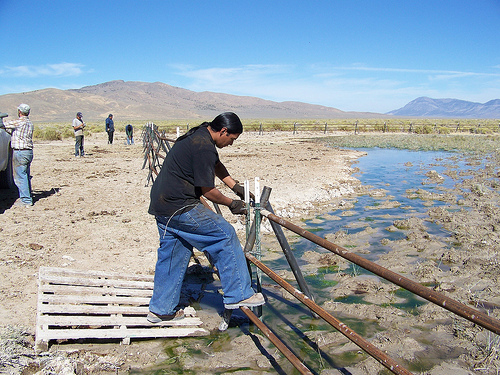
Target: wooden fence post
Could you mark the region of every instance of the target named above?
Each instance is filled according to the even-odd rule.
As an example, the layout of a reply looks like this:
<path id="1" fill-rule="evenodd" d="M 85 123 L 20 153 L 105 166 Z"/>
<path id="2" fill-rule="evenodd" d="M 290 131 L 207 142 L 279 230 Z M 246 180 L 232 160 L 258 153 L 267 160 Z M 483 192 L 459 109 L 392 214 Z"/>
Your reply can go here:
<path id="1" fill-rule="evenodd" d="M 354 130 L 355 136 L 358 132 L 358 122 L 356 119 L 355 126 L 355 132 Z"/>
<path id="2" fill-rule="evenodd" d="M 327 122 L 325 122 L 324 133 L 325 135 L 327 132 Z"/>

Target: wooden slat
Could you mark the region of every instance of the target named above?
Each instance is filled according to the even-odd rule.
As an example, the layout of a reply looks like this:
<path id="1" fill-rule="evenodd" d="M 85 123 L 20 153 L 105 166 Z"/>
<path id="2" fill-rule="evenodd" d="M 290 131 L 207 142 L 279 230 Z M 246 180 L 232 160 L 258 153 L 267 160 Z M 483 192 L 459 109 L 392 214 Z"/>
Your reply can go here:
<path id="1" fill-rule="evenodd" d="M 194 327 L 181 327 L 179 328 L 161 328 L 127 329 L 86 329 L 54 330 L 42 332 L 40 335 L 40 340 L 47 341 L 56 339 L 60 340 L 73 339 L 88 339 L 90 338 L 103 339 L 144 338 L 178 337 L 186 336 L 199 335 L 206 335 L 207 333 L 205 329 Z"/>
<path id="2" fill-rule="evenodd" d="M 59 276 L 80 275 L 84 277 L 91 277 L 95 278 L 99 277 L 108 278 L 114 278 L 124 280 L 152 281 L 154 280 L 154 276 L 147 275 L 127 274 L 88 270 L 90 271 L 84 271 L 71 269 L 51 267 L 40 267 L 39 273 L 41 276 L 53 274 Z"/>
<path id="3" fill-rule="evenodd" d="M 50 340 L 81 339 L 122 339 L 126 344 L 132 338 L 180 337 L 194 335 L 205 335 L 209 332 L 199 327 L 203 322 L 197 317 L 186 317 L 181 320 L 152 324 L 147 321 L 146 316 L 149 310 L 148 306 L 153 287 L 153 277 L 141 275 L 122 275 L 118 273 L 109 273 L 98 271 L 83 271 L 60 268 L 41 267 L 39 273 L 38 305 L 36 335 L 36 349 L 47 348 Z"/>
<path id="4" fill-rule="evenodd" d="M 53 303 L 67 303 L 90 304 L 115 304 L 138 305 L 148 305 L 150 298 L 132 297 L 111 296 L 107 296 L 71 295 L 64 295 L 44 294 L 39 297 L 42 302 Z"/>
<path id="5" fill-rule="evenodd" d="M 74 277 L 64 276 L 44 275 L 40 280 L 44 283 L 49 283 L 62 285 L 85 286 L 94 286 L 99 287 L 108 286 L 125 288 L 146 289 L 153 289 L 153 282 L 146 281 L 126 280 L 109 279 L 101 278 Z"/>
<path id="6" fill-rule="evenodd" d="M 149 312 L 148 306 L 123 306 L 115 305 L 99 306 L 67 304 L 48 304 L 38 309 L 44 314 L 92 314 L 125 314 L 145 315 Z M 105 307 L 105 312 L 103 309 Z"/>
<path id="7" fill-rule="evenodd" d="M 110 288 L 108 287 L 104 288 L 90 287 L 80 286 L 58 285 L 51 285 L 43 284 L 39 286 L 39 291 L 47 293 L 60 294 L 92 294 L 111 295 L 132 296 L 139 296 L 146 297 L 150 298 L 152 294 L 152 290 L 137 289 L 123 288 Z"/>
<path id="8" fill-rule="evenodd" d="M 186 317 L 183 319 L 176 321 L 167 321 L 156 324 L 149 323 L 145 316 L 112 316 L 114 315 L 106 316 L 95 316 L 87 315 L 78 317 L 78 326 L 85 326 L 145 326 L 149 327 L 158 326 L 190 326 L 203 324 L 199 318 L 191 317 Z M 67 316 L 63 315 L 49 316 L 45 315 L 45 316 L 40 317 L 39 323 L 42 325 L 59 326 L 70 326 L 75 325 L 75 316 Z"/>

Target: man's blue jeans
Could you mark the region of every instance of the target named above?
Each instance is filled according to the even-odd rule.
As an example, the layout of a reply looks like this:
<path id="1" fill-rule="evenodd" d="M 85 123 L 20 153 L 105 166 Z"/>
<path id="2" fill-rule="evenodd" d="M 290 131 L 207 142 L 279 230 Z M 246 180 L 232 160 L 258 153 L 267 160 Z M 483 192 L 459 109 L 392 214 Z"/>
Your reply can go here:
<path id="1" fill-rule="evenodd" d="M 224 295 L 222 301 L 226 304 L 239 302 L 252 296 L 254 292 L 251 286 L 251 280 L 245 257 L 240 243 L 233 227 L 223 217 L 208 209 L 200 203 L 187 212 L 170 217 L 156 216 L 160 239 L 160 246 L 158 250 L 158 257 L 155 270 L 153 295 L 150 301 L 149 310 L 157 314 L 164 315 L 173 314 L 179 302 L 183 280 L 194 247 L 209 254 L 210 258 L 218 270 Z"/>
<path id="2" fill-rule="evenodd" d="M 33 159 L 33 150 L 13 150 L 13 156 L 12 161 L 13 173 L 14 181 L 18 189 L 19 193 L 20 200 L 25 204 L 32 205 L 31 185 L 30 176 L 30 165 Z"/>
<path id="3" fill-rule="evenodd" d="M 80 136 L 76 136 L 75 139 L 75 156 L 84 156 L 84 136 L 82 135 Z"/>

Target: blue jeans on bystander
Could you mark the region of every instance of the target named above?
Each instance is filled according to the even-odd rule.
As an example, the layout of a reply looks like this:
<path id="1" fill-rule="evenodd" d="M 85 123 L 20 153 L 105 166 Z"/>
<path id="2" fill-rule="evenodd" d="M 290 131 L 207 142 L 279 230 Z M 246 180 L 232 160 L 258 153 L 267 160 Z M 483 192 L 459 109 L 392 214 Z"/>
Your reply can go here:
<path id="1" fill-rule="evenodd" d="M 181 289 L 186 270 L 194 247 L 201 251 L 207 252 L 218 269 L 224 294 L 223 300 L 225 304 L 237 303 L 250 297 L 254 294 L 251 284 L 250 276 L 243 250 L 233 227 L 223 217 L 208 209 L 200 203 L 190 210 L 170 218 L 161 216 L 156 217 L 160 240 L 160 246 L 158 250 L 158 257 L 155 270 L 153 295 L 150 301 L 149 310 L 155 314 L 164 315 L 173 314 L 179 302 Z"/>
<path id="2" fill-rule="evenodd" d="M 30 165 L 33 159 L 33 150 L 27 149 L 23 150 L 13 150 L 13 156 L 12 161 L 13 173 L 14 181 L 18 189 L 21 202 L 26 205 L 32 205 L 33 203 L 32 199 L 31 188 Z"/>
<path id="3" fill-rule="evenodd" d="M 75 156 L 84 156 L 84 136 L 82 135 L 80 136 L 76 136 L 75 139 Z"/>

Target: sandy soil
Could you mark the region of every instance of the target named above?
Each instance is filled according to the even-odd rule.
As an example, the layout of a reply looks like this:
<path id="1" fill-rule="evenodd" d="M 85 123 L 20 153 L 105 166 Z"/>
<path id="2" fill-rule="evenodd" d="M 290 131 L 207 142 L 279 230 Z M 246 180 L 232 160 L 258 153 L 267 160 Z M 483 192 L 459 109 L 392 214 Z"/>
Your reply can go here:
<path id="1" fill-rule="evenodd" d="M 123 134 L 118 134 L 114 145 L 107 145 L 105 133 L 86 137 L 86 158 L 73 157 L 73 140 L 37 142 L 32 170 L 35 205 L 30 208 L 13 207 L 15 196 L 3 190 L 0 200 L 0 289 L 1 345 L 7 349 L 0 354 L 1 370 L 9 373 L 122 374 L 149 368 L 167 359 L 162 339 L 134 342 L 128 346 L 117 344 L 92 344 L 52 345 L 49 353 L 36 357 L 32 349 L 36 315 L 37 273 L 40 266 L 66 267 L 81 270 L 95 270 L 153 275 L 158 237 L 154 218 L 147 214 L 150 186 L 146 186 L 147 171 L 143 169 L 142 145 L 125 146 Z M 462 195 L 461 207 L 471 207 L 475 226 L 470 225 L 471 211 L 452 211 L 430 207 L 429 216 L 453 232 L 457 241 L 467 241 L 475 256 L 455 248 L 450 249 L 421 229 L 417 218 L 405 223 L 395 222 L 394 230 L 405 225 L 409 232 L 408 239 L 402 243 L 386 243 L 395 249 L 380 260 L 380 264 L 398 272 L 408 272 L 416 281 L 433 283 L 437 289 L 465 303 L 489 301 L 491 314 L 498 317 L 498 263 L 498 195 L 491 181 L 499 179 L 494 169 L 488 175 L 479 176 L 469 195 Z M 351 176 L 351 163 L 364 153 L 327 148 L 308 139 L 323 134 L 303 133 L 296 135 L 280 133 L 260 135 L 250 132 L 241 136 L 233 146 L 220 150 L 221 158 L 234 178 L 240 180 L 249 179 L 260 178 L 260 185 L 272 187 L 271 202 L 276 213 L 299 225 L 301 218 L 323 212 L 332 207 L 341 207 L 348 214 L 351 199 L 368 189 Z M 486 334 L 471 323 L 452 317 L 441 308 L 428 305 L 416 316 L 404 313 L 390 305 L 395 301 L 394 289 L 376 279 L 353 276 L 340 271 L 330 277 L 339 282 L 331 291 L 332 297 L 363 293 L 375 306 L 356 304 L 346 306 L 331 301 L 323 307 L 335 313 L 377 321 L 386 330 L 371 341 L 396 359 L 401 358 L 410 363 L 428 349 L 421 346 L 416 339 L 428 334 L 438 355 L 433 353 L 432 358 L 450 353 L 450 361 L 436 360 L 436 365 L 427 373 L 444 374 L 494 373 L 499 364 L 497 350 Z M 202 363 L 185 360 L 184 367 L 198 374 L 221 372 L 225 369 L 252 368 L 239 373 L 276 373 L 269 358 L 262 354 L 250 335 L 236 337 L 221 353 L 212 354 Z M 371 358 L 365 358 L 349 369 L 323 369 L 320 374 L 374 374 L 384 368 Z M 318 345 L 318 350 L 343 342 L 343 336 L 333 330 L 329 332 L 306 332 L 307 336 Z M 343 265 L 335 255 L 324 257 L 312 252 L 305 257 L 312 268 L 327 264 Z M 220 321 L 219 311 L 198 311 L 206 328 L 213 331 Z M 237 229 L 243 241 L 243 224 L 223 207 L 223 214 Z M 370 232 L 368 228 L 348 241 L 362 243 Z M 328 239 L 342 246 L 348 240 L 338 233 Z M 450 266 L 450 271 L 444 272 L 434 264 L 437 257 Z M 273 347 L 262 335 L 255 334 L 262 345 L 275 354 Z M 417 253 L 424 261 L 411 267 L 408 258 Z M 174 353 L 180 358 L 184 347 L 180 339 Z M 456 204 L 455 192 L 443 192 L 441 199 L 446 196 Z M 376 192 L 384 202 L 391 199 L 382 192 Z M 347 343 L 342 350 L 355 350 L 355 346 Z M 411 327 L 422 326 L 421 333 Z"/>

